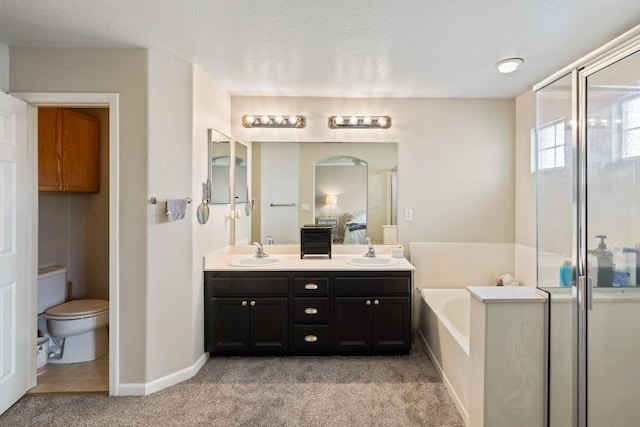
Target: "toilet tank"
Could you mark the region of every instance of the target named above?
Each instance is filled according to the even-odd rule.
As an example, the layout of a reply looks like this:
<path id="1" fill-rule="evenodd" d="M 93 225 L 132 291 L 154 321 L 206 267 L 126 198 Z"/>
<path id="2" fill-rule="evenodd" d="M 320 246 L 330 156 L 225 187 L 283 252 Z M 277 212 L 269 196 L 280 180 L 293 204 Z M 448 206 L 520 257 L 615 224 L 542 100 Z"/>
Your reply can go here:
<path id="1" fill-rule="evenodd" d="M 66 298 L 66 268 L 59 266 L 53 266 L 39 269 L 38 274 L 38 314 L 44 313 L 48 309 L 54 306 L 64 303 Z"/>

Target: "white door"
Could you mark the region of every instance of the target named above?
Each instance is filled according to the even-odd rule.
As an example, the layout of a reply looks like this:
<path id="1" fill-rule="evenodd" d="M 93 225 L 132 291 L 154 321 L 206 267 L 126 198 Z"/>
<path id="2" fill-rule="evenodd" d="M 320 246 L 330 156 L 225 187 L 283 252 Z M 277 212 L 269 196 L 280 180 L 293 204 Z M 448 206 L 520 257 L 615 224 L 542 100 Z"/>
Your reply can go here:
<path id="1" fill-rule="evenodd" d="M 28 268 L 27 252 L 28 248 L 27 217 L 28 202 L 30 198 L 28 180 L 27 143 L 26 130 L 27 103 L 0 92 L 0 413 L 4 412 L 26 392 L 27 388 L 29 363 L 32 359 L 28 352 L 35 352 L 35 335 L 29 340 L 28 295 Z"/>

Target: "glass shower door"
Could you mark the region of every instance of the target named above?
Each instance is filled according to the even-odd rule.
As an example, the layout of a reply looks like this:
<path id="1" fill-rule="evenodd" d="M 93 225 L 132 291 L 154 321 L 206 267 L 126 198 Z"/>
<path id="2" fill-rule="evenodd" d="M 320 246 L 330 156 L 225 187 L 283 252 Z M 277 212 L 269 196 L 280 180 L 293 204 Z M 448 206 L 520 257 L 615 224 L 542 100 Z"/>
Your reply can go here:
<path id="1" fill-rule="evenodd" d="M 581 122 L 582 136 L 580 157 L 584 159 L 581 190 L 583 198 L 580 217 L 582 221 L 579 251 L 586 263 L 584 318 L 586 333 L 586 426 L 640 426 L 640 307 L 640 53 L 636 48 L 628 48 L 594 64 L 589 65 L 580 73 L 582 108 L 586 113 Z"/>
<path id="2" fill-rule="evenodd" d="M 532 131 L 532 172 L 536 173 L 537 205 L 537 287 L 548 293 L 549 303 L 548 337 L 549 341 L 548 386 L 548 414 L 550 427 L 563 427 L 576 425 L 577 389 L 577 320 L 577 294 L 573 272 L 577 260 L 576 253 L 577 229 L 576 182 L 575 177 L 577 173 L 574 117 L 575 111 L 575 94 L 574 83 L 577 73 L 570 73 L 552 82 L 543 88 L 536 91 L 536 126 Z"/>

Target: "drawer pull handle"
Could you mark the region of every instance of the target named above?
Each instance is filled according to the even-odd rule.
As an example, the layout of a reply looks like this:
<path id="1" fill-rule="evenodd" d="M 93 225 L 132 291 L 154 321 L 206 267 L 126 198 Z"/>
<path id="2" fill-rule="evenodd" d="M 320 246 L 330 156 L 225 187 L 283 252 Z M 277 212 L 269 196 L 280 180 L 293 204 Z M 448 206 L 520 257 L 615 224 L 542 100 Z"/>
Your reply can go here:
<path id="1" fill-rule="evenodd" d="M 310 308 L 305 308 L 304 313 L 308 315 L 314 315 L 318 313 L 318 310 L 316 308 L 308 307 Z"/>
<path id="2" fill-rule="evenodd" d="M 304 339 L 306 342 L 311 343 L 316 342 L 318 339 L 318 337 L 314 335 L 306 335 L 304 338 Z"/>
<path id="3" fill-rule="evenodd" d="M 303 287 L 307 290 L 316 290 L 318 289 L 318 285 L 314 283 L 308 283 Z"/>

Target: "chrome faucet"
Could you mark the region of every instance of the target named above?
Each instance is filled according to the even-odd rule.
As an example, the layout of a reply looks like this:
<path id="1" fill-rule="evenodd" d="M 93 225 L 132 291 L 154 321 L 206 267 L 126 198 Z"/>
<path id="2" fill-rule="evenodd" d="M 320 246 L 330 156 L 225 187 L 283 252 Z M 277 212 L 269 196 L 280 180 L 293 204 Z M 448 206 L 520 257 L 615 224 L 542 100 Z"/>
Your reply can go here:
<path id="1" fill-rule="evenodd" d="M 267 245 L 273 245 L 274 241 L 272 237 L 269 235 L 267 235 Z"/>
<path id="2" fill-rule="evenodd" d="M 254 256 L 254 257 L 259 258 L 265 258 L 270 256 L 268 254 L 264 252 L 263 246 L 262 244 L 258 242 L 254 242 L 254 244 L 256 247 L 256 252 Z"/>
<path id="3" fill-rule="evenodd" d="M 368 246 L 368 251 L 362 256 L 367 257 L 377 257 L 373 244 L 371 243 L 371 239 L 367 237 L 366 239 L 366 243 Z"/>

